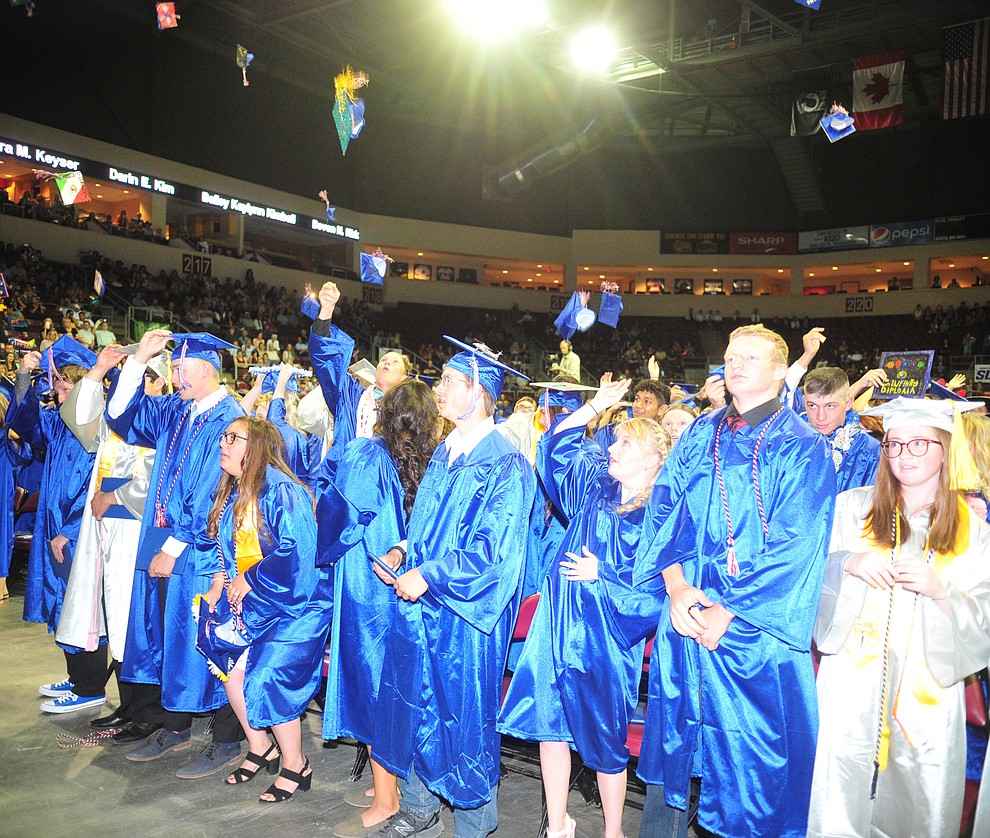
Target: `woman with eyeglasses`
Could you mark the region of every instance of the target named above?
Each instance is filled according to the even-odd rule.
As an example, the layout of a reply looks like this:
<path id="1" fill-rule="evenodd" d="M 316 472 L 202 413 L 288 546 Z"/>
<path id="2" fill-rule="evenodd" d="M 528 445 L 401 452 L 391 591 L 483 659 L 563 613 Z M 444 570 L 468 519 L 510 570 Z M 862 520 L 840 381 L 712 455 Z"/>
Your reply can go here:
<path id="1" fill-rule="evenodd" d="M 249 782 L 262 767 L 276 774 L 280 758 L 283 767 L 277 779 L 260 798 L 261 803 L 280 803 L 311 787 L 312 770 L 302 751 L 300 718 L 320 685 L 323 654 L 328 633 L 332 591 L 329 576 L 315 567 L 316 533 L 312 496 L 289 470 L 283 459 L 284 444 L 278 430 L 266 421 L 247 417 L 234 420 L 220 438 L 222 475 L 208 519 L 207 535 L 216 538 L 222 570 L 207 595 L 212 607 L 224 595 L 251 643 L 227 675 L 225 686 L 229 701 L 243 728 L 250 749 L 243 762 L 225 781 L 231 785 Z M 272 744 L 265 729 L 270 727 L 277 743 Z"/>
<path id="2" fill-rule="evenodd" d="M 820 727 L 814 772 L 808 836 L 954 836 L 959 835 L 966 765 L 964 678 L 986 666 L 990 649 L 990 527 L 969 509 L 963 491 L 979 480 L 962 428 L 961 412 L 975 403 L 899 398 L 863 413 L 883 417 L 885 435 L 875 486 L 854 489 L 838 496 L 829 557 L 814 638 L 823 657 L 818 676 Z"/>

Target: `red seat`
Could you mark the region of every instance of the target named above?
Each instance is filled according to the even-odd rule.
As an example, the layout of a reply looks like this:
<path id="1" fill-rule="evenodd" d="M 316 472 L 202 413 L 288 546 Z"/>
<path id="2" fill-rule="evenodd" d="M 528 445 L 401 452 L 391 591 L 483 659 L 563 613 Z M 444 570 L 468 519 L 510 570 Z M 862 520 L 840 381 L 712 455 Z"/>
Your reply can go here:
<path id="1" fill-rule="evenodd" d="M 986 698 L 985 683 L 988 674 L 987 669 L 966 679 L 965 693 L 966 705 L 966 720 L 967 724 L 984 729 L 988 727 L 988 711 Z M 972 831 L 980 783 L 975 780 L 967 780 L 964 789 L 964 805 L 960 835 L 970 835 Z"/>
<path id="2" fill-rule="evenodd" d="M 525 640 L 533 620 L 540 597 L 538 592 L 525 597 L 521 602 L 512 634 L 509 643 Z M 511 672 L 506 671 L 503 678 L 501 698 L 503 702 L 512 676 Z"/>

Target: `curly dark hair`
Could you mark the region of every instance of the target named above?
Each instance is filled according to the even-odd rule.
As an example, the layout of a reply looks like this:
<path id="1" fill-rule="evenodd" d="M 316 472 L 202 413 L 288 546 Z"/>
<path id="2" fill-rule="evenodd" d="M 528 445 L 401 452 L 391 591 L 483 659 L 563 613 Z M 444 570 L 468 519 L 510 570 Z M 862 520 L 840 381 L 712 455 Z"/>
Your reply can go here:
<path id="1" fill-rule="evenodd" d="M 420 482 L 438 442 L 439 414 L 436 398 L 430 388 L 419 380 L 409 379 L 391 388 L 380 400 L 378 418 L 374 428 L 375 435 L 382 439 L 397 468 L 404 493 L 404 508 L 407 514 L 411 513 Z"/>

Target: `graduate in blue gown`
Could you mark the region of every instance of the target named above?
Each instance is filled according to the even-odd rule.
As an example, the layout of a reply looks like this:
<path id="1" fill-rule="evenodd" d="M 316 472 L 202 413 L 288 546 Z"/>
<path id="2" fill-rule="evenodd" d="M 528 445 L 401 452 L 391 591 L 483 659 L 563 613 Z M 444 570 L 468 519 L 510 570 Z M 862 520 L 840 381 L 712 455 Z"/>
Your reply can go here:
<path id="1" fill-rule="evenodd" d="M 669 449 L 669 435 L 652 419 L 629 419 L 616 426 L 616 440 L 607 453 L 583 435 L 588 420 L 622 399 L 631 381 L 605 382 L 595 397 L 545 435 L 538 445 L 537 467 L 544 487 L 571 523 L 542 589 L 540 602 L 504 702 L 498 728 L 501 733 L 539 742 L 548 821 L 548 836 L 562 838 L 574 835 L 574 821 L 565 814 L 571 773 L 570 747 L 577 751 L 587 766 L 597 771 L 607 838 L 622 836 L 622 814 L 626 790 L 627 728 L 637 705 L 646 635 L 656 628 L 662 598 L 654 591 L 632 587 L 633 570 L 647 499 Z"/>
<path id="2" fill-rule="evenodd" d="M 806 833 L 817 725 L 817 706 L 810 648 L 834 506 L 835 476 L 824 438 L 778 401 L 779 389 L 787 371 L 787 347 L 779 335 L 758 325 L 735 329 L 726 350 L 725 385 L 734 400 L 730 406 L 700 417 L 685 430 L 667 461 L 652 494 L 634 580 L 644 585 L 661 573 L 667 591 L 655 641 L 649 679 L 649 696 L 638 773 L 649 785 L 640 835 L 646 838 L 686 836 L 689 813 L 697 806 L 699 825 L 718 835 L 798 838 Z"/>
<path id="3" fill-rule="evenodd" d="M 10 403 L 13 397 L 13 388 L 6 386 L 6 380 L 0 392 L 0 450 L 0 605 L 6 604 L 9 599 L 9 594 L 6 582 L 10 567 L 15 534 L 14 523 L 14 513 L 15 475 L 19 469 L 27 466 L 32 460 L 32 449 L 22 441 L 13 439 L 8 432 L 5 417 Z"/>
<path id="4" fill-rule="evenodd" d="M 221 567 L 215 541 L 205 534 L 213 492 L 221 476 L 219 439 L 233 419 L 244 415 L 238 403 L 219 382 L 220 351 L 232 346 L 207 334 L 177 334 L 171 363 L 174 394 L 163 397 L 146 396 L 142 383 L 147 361 L 162 351 L 173 336 L 165 330 L 149 330 L 142 338 L 137 352 L 127 359 L 108 399 L 106 422 L 126 442 L 157 449 L 145 507 L 121 678 L 134 684 L 160 685 L 165 726 L 146 747 L 160 746 L 154 754 L 141 748 L 127 755 L 134 761 L 152 759 L 189 741 L 192 714 L 225 708 L 224 724 L 214 723 L 213 741 L 226 746 L 226 759 L 214 767 L 218 770 L 239 753 L 240 726 L 230 712 L 222 684 L 208 672 L 195 648 L 196 627 L 191 607 L 194 597 L 208 590 Z M 219 757 L 212 748 L 206 756 L 211 764 Z"/>
<path id="5" fill-rule="evenodd" d="M 302 749 L 300 718 L 320 685 L 323 655 L 330 623 L 331 582 L 328 575 L 315 566 L 316 532 L 311 493 L 291 473 L 281 455 L 285 448 L 278 430 L 266 420 L 243 417 L 230 422 L 222 438 L 220 464 L 223 472 L 209 516 L 207 534 L 215 537 L 223 562 L 221 576 L 205 595 L 213 606 L 225 595 L 233 613 L 239 616 L 250 645 L 226 675 L 225 690 L 245 733 L 250 750 L 239 768 L 225 780 L 230 786 L 251 780 L 260 768 L 283 761 L 279 779 L 259 798 L 262 803 L 285 802 L 298 789 L 310 788 L 312 771 Z M 278 745 L 271 744 L 266 728 L 271 728 Z"/>
<path id="6" fill-rule="evenodd" d="M 387 823 L 403 835 L 436 834 L 441 796 L 453 804 L 457 834 L 486 835 L 497 827 L 497 787 L 500 771 L 500 738 L 495 728 L 507 649 L 517 611 L 527 543 L 527 523 L 534 495 L 534 475 L 527 460 L 494 430 L 494 406 L 502 388 L 503 366 L 487 350 L 466 348 L 447 363 L 436 392 L 441 415 L 457 427 L 435 451 L 419 489 L 409 525 L 407 561 L 394 586 L 401 600 L 387 640 L 378 703 L 378 720 L 372 750 L 379 762 L 403 778 L 401 810 Z"/>
<path id="7" fill-rule="evenodd" d="M 803 382 L 802 390 L 805 419 L 829 442 L 829 453 L 836 470 L 836 493 L 873 484 L 880 461 L 880 443 L 860 423 L 859 416 L 852 408 L 853 401 L 848 378 L 843 370 L 832 367 L 820 367 L 808 373 Z"/>
<path id="8" fill-rule="evenodd" d="M 46 451 L 36 520 L 29 558 L 24 616 L 24 620 L 47 623 L 50 632 L 54 632 L 58 624 L 80 528 L 94 456 L 83 448 L 61 418 L 57 407 L 96 361 L 96 355 L 70 336 L 63 336 L 44 353 L 30 352 L 22 358 L 15 385 L 15 398 L 7 413 L 7 423 L 29 446 Z M 39 691 L 52 699 L 41 704 L 44 711 L 62 713 L 99 705 L 105 702 L 106 649 L 102 647 L 91 652 L 63 645 L 69 677 L 66 681 L 44 685 Z M 42 407 L 36 387 L 31 387 L 31 372 L 41 368 L 55 395 L 55 405 Z"/>
<path id="9" fill-rule="evenodd" d="M 354 339 L 330 322 L 341 294 L 334 282 L 326 282 L 319 292 L 320 309 L 311 329 L 308 349 L 311 363 L 329 409 L 334 418 L 334 446 L 324 460 L 323 472 L 318 481 L 318 488 L 321 492 L 332 474 L 332 462 L 350 439 L 371 437 L 377 414 L 377 400 L 393 386 L 407 377 L 411 366 L 407 358 L 397 351 L 384 352 L 375 369 L 375 382 L 370 387 L 348 373 L 354 350 Z"/>
<path id="10" fill-rule="evenodd" d="M 438 440 L 439 415 L 436 400 L 427 384 L 410 379 L 391 388 L 382 398 L 373 438 L 352 440 L 340 454 L 332 486 L 320 499 L 317 510 L 321 560 L 332 566 L 334 577 L 333 627 L 330 635 L 328 679 L 322 736 L 329 741 L 347 736 L 370 746 L 378 719 L 377 700 L 382 670 L 385 637 L 392 624 L 396 609 L 396 594 L 374 571 L 370 556 L 381 557 L 386 564 L 398 566 L 402 559 L 401 551 L 393 547 L 406 542 L 408 520 L 419 485 Z M 379 765 L 371 753 L 375 793 L 370 806 L 334 828 L 346 832 L 368 828 L 395 814 L 400 805 L 395 775 Z"/>

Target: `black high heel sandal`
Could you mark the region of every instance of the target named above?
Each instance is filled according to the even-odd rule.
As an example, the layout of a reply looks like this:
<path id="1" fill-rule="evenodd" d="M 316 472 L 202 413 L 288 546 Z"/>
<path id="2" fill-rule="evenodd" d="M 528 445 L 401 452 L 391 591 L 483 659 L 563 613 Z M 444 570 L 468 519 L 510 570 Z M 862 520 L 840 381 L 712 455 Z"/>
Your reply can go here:
<path id="1" fill-rule="evenodd" d="M 244 761 L 253 764 L 255 768 L 250 770 L 242 766 L 238 768 L 226 778 L 225 782 L 229 785 L 241 784 L 252 780 L 261 768 L 266 768 L 268 775 L 278 774 L 281 755 L 277 751 L 277 746 L 273 743 L 266 752 L 260 756 L 249 751 L 245 757 Z M 276 751 L 274 758 L 269 756 L 273 751 Z"/>
<path id="2" fill-rule="evenodd" d="M 264 794 L 270 794 L 275 799 L 269 800 L 259 798 L 259 802 L 265 804 L 280 803 L 289 800 L 296 791 L 303 792 L 310 790 L 313 774 L 308 757 L 302 771 L 297 773 L 283 768 L 279 774 L 280 777 L 297 783 L 297 788 L 291 792 L 278 787 L 273 783 Z"/>

